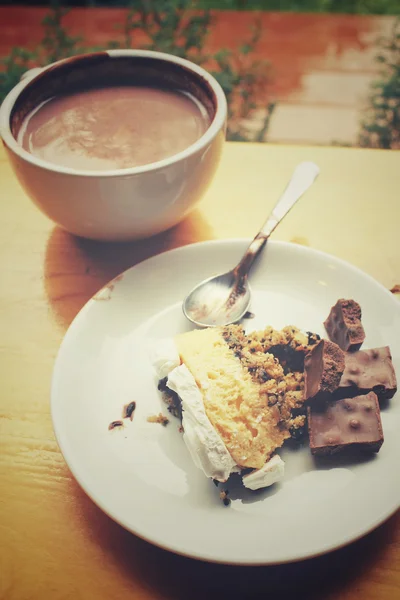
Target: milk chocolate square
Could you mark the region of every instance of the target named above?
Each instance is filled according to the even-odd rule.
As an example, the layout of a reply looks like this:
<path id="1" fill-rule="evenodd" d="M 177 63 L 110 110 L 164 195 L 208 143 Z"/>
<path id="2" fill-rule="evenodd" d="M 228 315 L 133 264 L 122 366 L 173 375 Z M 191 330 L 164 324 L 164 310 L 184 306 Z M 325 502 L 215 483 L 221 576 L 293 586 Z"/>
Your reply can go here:
<path id="1" fill-rule="evenodd" d="M 306 356 L 304 360 L 305 392 L 305 400 L 320 400 L 325 397 L 330 395 L 338 388 L 345 366 L 345 353 L 334 343 L 324 339 L 315 345 L 312 349 Z"/>
<path id="2" fill-rule="evenodd" d="M 384 440 L 378 399 L 374 391 L 367 394 L 339 400 L 332 400 L 325 403 L 308 407 L 308 426 L 311 451 L 313 455 L 322 456 L 328 456 L 344 451 L 359 451 L 378 452 Z"/>
<path id="3" fill-rule="evenodd" d="M 371 349 L 345 354 L 345 368 L 338 389 L 335 393 L 335 397 L 341 397 L 352 396 L 373 391 L 377 394 L 378 398 L 381 402 L 391 398 L 397 390 L 397 382 L 389 346 L 379 348 Z"/>
<path id="4" fill-rule="evenodd" d="M 324 324 L 327 332 L 330 339 L 337 344 L 345 351 L 354 351 L 359 350 L 365 338 L 365 333 L 361 321 L 361 308 L 358 303 L 350 299 L 339 299 L 336 304 L 332 307 L 329 315 Z"/>

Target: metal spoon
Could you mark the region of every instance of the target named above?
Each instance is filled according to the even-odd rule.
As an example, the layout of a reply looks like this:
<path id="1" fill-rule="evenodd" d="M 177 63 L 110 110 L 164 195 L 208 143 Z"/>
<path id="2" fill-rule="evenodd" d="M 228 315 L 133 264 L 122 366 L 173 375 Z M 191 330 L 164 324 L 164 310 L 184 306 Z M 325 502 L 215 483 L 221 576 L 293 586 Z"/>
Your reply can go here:
<path id="1" fill-rule="evenodd" d="M 260 254 L 271 234 L 277 226 L 307 189 L 312 185 L 319 173 L 319 167 L 311 162 L 303 162 L 296 167 L 287 186 L 267 220 L 246 251 L 241 260 L 235 268 L 226 273 L 208 278 L 196 286 L 183 301 L 183 312 L 190 321 L 199 326 L 206 327 L 222 326 L 237 322 L 244 316 L 250 306 L 251 293 L 248 281 L 248 275 L 256 257 Z"/>

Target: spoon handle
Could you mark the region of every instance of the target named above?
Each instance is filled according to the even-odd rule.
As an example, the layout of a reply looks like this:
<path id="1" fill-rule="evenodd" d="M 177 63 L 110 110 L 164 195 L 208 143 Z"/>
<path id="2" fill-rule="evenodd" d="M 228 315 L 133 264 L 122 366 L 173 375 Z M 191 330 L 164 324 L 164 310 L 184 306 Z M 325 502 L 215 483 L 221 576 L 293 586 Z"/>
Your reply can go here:
<path id="1" fill-rule="evenodd" d="M 299 199 L 312 184 L 320 172 L 319 168 L 314 162 L 302 162 L 296 167 L 288 184 L 263 226 L 250 245 L 239 263 L 233 271 L 240 278 L 246 277 L 254 261 L 264 246 L 270 235 Z"/>

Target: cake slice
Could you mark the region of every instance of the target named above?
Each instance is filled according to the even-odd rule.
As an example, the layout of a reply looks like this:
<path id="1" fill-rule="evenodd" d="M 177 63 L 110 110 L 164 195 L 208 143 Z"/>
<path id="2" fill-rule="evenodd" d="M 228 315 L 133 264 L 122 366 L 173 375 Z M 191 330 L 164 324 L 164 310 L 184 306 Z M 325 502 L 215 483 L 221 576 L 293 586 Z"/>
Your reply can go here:
<path id="1" fill-rule="evenodd" d="M 279 332 L 270 328 L 247 335 L 240 325 L 196 330 L 176 336 L 174 340 L 160 346 L 153 361 L 162 384 L 173 392 L 171 411 L 177 414 L 181 413 L 184 440 L 195 463 L 207 476 L 225 482 L 232 472 L 247 470 L 242 482 L 253 490 L 270 485 L 283 476 L 283 461 L 274 453 L 291 435 L 294 430 L 298 431 L 305 423 L 305 415 L 301 412 L 304 399 L 303 364 L 305 355 L 318 340 L 318 336 L 302 334 L 297 328 L 289 327 Z M 178 410 L 177 401 L 181 404 Z"/>
<path id="2" fill-rule="evenodd" d="M 227 344 L 222 331 L 218 327 L 202 330 L 196 330 L 176 337 L 176 344 L 181 359 L 193 376 L 202 395 L 205 411 L 211 423 L 220 436 L 233 459 L 238 466 L 245 468 L 261 468 L 276 448 L 280 447 L 289 436 L 288 429 L 279 427 L 280 413 L 276 404 L 268 405 L 268 380 L 281 380 L 283 376 L 282 368 L 272 355 L 264 355 L 262 364 L 266 377 L 266 383 L 260 385 L 254 381 L 248 368 Z"/>

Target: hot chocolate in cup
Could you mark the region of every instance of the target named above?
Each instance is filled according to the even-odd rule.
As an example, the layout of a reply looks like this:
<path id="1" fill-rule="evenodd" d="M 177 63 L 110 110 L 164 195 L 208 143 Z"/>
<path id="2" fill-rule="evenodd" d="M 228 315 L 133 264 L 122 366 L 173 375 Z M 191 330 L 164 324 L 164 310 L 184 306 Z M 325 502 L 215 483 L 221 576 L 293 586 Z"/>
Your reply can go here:
<path id="1" fill-rule="evenodd" d="M 185 217 L 201 198 L 212 179 L 218 166 L 225 138 L 227 111 L 225 96 L 217 81 L 202 68 L 184 59 L 161 53 L 136 50 L 112 50 L 63 60 L 25 77 L 7 96 L 0 109 L 0 132 L 16 175 L 28 195 L 47 216 L 71 233 L 88 238 L 104 240 L 128 240 L 150 236 L 173 226 Z"/>

